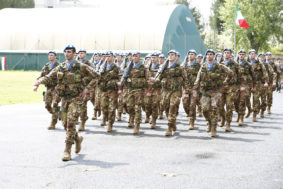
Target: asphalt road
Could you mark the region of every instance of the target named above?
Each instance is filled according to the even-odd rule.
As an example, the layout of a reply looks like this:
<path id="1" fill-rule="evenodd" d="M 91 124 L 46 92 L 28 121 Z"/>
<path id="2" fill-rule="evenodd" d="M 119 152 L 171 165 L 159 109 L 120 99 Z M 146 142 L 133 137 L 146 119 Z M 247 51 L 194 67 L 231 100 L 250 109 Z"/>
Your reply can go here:
<path id="1" fill-rule="evenodd" d="M 18 105 L 0 106 L 0 185 L 0 189 L 27 188 L 56 188 L 60 189 L 67 188 L 150 188 L 218 188 L 228 189 L 232 188 L 263 189 L 276 189 L 283 188 L 283 94 L 274 93 L 274 103 L 271 114 L 255 123 L 251 122 L 251 118 L 247 119 L 244 127 L 239 127 L 235 122 L 236 117 L 233 117 L 232 132 L 226 134 L 223 128 L 218 128 L 218 137 L 212 138 L 205 132 L 206 124 L 203 118 L 197 118 L 196 129 L 192 131 L 188 131 L 188 119 L 184 115 L 184 111 L 180 107 L 180 114 L 177 121 L 178 131 L 170 138 L 164 136 L 167 126 L 166 120 L 158 120 L 156 130 L 151 130 L 149 124 L 141 124 L 141 134 L 137 136 L 132 135 L 133 129 L 127 128 L 127 117 L 123 116 L 123 122 L 115 122 L 114 131 L 110 134 L 106 133 L 106 128 L 99 125 L 101 119 L 95 121 L 89 120 L 86 125 L 86 131 L 81 133 L 84 138 L 82 151 L 77 156 L 72 150 L 72 160 L 68 162 L 61 162 L 64 148 L 65 132 L 61 124 L 57 124 L 57 129 L 53 131 L 47 130 L 50 120 L 50 116 L 44 108 L 44 103 L 28 105 L 22 104 Z M 89 104 L 89 117 L 92 113 L 92 104 Z"/>

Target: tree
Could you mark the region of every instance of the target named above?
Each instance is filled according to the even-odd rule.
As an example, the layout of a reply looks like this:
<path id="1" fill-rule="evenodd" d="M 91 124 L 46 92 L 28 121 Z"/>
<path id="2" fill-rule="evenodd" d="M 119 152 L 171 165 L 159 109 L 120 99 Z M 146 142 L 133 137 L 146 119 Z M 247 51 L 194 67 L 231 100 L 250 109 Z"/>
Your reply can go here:
<path id="1" fill-rule="evenodd" d="M 236 38 L 237 50 L 241 48 L 250 49 L 255 49 L 258 51 L 270 50 L 270 46 L 268 43 L 273 37 L 281 43 L 282 43 L 283 29 L 283 14 L 282 16 L 283 5 L 281 0 L 271 0 L 267 1 L 263 0 L 242 0 L 237 3 L 243 15 L 249 24 L 249 29 L 244 29 L 236 26 Z M 226 0 L 220 8 L 220 17 L 224 22 L 224 27 L 226 32 L 233 33 L 235 20 L 235 0 Z M 233 37 L 230 38 L 233 40 Z"/>
<path id="2" fill-rule="evenodd" d="M 0 0 L 0 9 L 7 8 L 34 8 L 35 5 L 34 0 Z"/>
<path id="3" fill-rule="evenodd" d="M 209 17 L 210 23 L 210 27 L 217 31 L 217 34 L 221 34 L 224 30 L 223 23 L 224 25 L 224 21 L 220 19 L 219 7 L 221 7 L 225 1 L 226 0 L 217 0 L 213 2 L 211 9 L 213 13 L 213 15 Z"/>
<path id="4" fill-rule="evenodd" d="M 195 22 L 202 38 L 203 40 L 204 38 L 205 37 L 203 33 L 204 31 L 204 25 L 205 24 L 201 23 L 201 15 L 197 8 L 191 6 L 191 2 L 186 0 L 175 0 L 175 3 L 178 4 L 182 4 L 188 7 L 192 14 L 195 20 Z"/>

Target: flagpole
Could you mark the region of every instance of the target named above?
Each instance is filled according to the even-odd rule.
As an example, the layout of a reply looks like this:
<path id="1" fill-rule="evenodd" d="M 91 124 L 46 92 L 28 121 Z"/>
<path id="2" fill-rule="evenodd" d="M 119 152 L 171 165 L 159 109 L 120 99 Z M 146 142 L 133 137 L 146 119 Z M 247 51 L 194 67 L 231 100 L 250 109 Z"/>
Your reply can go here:
<path id="1" fill-rule="evenodd" d="M 235 13 L 234 26 L 234 53 L 237 53 L 235 52 L 236 50 L 236 13 L 237 9 L 236 11 L 237 1 L 235 0 L 235 8 L 234 6 Z"/>

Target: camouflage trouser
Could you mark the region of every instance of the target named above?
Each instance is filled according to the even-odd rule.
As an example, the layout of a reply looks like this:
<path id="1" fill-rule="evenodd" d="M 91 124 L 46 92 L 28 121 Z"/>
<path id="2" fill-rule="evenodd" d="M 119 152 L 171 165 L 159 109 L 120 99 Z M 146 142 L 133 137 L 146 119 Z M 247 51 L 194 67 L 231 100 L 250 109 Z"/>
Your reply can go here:
<path id="1" fill-rule="evenodd" d="M 249 89 L 246 97 L 246 106 L 248 109 L 252 109 L 251 106 L 252 108 L 251 102 L 252 90 L 251 92 L 252 87 L 253 86 L 249 85 Z"/>
<path id="2" fill-rule="evenodd" d="M 244 87 L 245 89 L 245 91 L 240 91 L 235 104 L 236 108 L 237 111 L 239 115 L 245 115 L 246 105 L 247 101 L 247 97 L 249 100 L 250 96 L 251 90 L 249 86 L 247 85 L 243 86 L 243 85 L 239 87 Z"/>
<path id="3" fill-rule="evenodd" d="M 80 109 L 83 103 L 81 98 L 77 97 L 69 100 L 62 100 L 62 107 L 61 112 L 63 125 L 67 128 L 66 133 L 66 138 L 65 142 L 69 144 L 74 144 L 74 140 L 78 137 L 78 134 L 76 130 L 76 123 L 78 118 L 80 114 Z"/>
<path id="4" fill-rule="evenodd" d="M 260 110 L 260 109 L 264 109 L 265 111 L 266 105 L 265 90 L 262 83 L 257 83 L 255 86 L 256 91 L 253 92 L 253 110 L 255 114 L 258 114 Z M 261 101 L 260 103 L 260 99 L 261 97 Z"/>
<path id="5" fill-rule="evenodd" d="M 129 91 L 128 88 L 127 89 L 124 85 L 122 92 L 122 104 L 123 104 L 122 108 L 125 108 L 128 113 L 127 107 L 127 105 L 128 91 Z"/>
<path id="6" fill-rule="evenodd" d="M 179 91 L 163 91 L 162 102 L 164 108 L 166 112 L 167 115 L 168 113 L 168 123 L 172 123 L 174 124 L 176 123 L 176 119 L 180 102 L 180 101 L 182 94 L 181 90 L 177 90 Z"/>
<path id="7" fill-rule="evenodd" d="M 144 94 L 143 89 L 129 89 L 127 99 L 127 109 L 130 116 L 135 118 L 135 122 L 136 124 L 140 124 L 141 123 L 142 113 L 141 114 L 143 104 L 144 102 Z"/>
<path id="8" fill-rule="evenodd" d="M 218 111 L 218 107 L 220 106 L 221 96 L 222 96 L 221 92 L 213 92 L 208 95 L 206 94 L 202 94 L 201 100 L 200 100 L 202 107 L 203 114 L 206 120 L 211 123 L 211 126 L 216 127 L 217 125 L 218 117 L 217 119 Z"/>
<path id="9" fill-rule="evenodd" d="M 97 90 L 91 90 L 90 93 L 90 100 L 93 105 L 94 109 L 95 112 L 95 101 L 96 97 L 95 99 L 96 94 L 95 91 Z"/>
<path id="10" fill-rule="evenodd" d="M 266 94 L 267 98 L 267 106 L 270 107 L 272 106 L 273 100 L 273 94 L 274 88 L 273 90 L 272 84 L 269 84 L 268 88 L 265 90 L 267 90 Z"/>
<path id="11" fill-rule="evenodd" d="M 58 103 L 59 103 L 61 99 L 57 96 L 54 88 L 50 88 L 48 87 L 45 94 L 45 107 L 50 114 L 52 114 L 52 120 L 57 120 L 58 118 Z"/>
<path id="12" fill-rule="evenodd" d="M 151 94 L 151 96 L 145 96 L 144 101 L 146 115 L 149 117 L 151 115 L 154 120 L 156 120 L 158 116 L 158 111 L 161 98 L 160 99 L 161 94 L 161 90 L 159 89 L 154 89 Z"/>
<path id="13" fill-rule="evenodd" d="M 94 108 L 96 111 L 100 111 L 101 109 L 101 92 L 99 88 L 97 87 L 95 91 L 95 103 Z"/>
<path id="14" fill-rule="evenodd" d="M 87 111 L 87 103 L 90 99 L 90 94 L 88 94 L 84 97 L 83 102 L 81 106 L 80 113 L 80 117 L 81 121 L 85 121 L 88 120 Z"/>
<path id="15" fill-rule="evenodd" d="M 193 97 L 193 91 L 189 91 L 187 94 L 184 90 L 183 93 L 183 98 L 182 96 L 183 107 L 187 115 L 189 115 L 194 121 L 196 118 L 196 109 L 197 99 Z"/>
<path id="16" fill-rule="evenodd" d="M 101 99 L 101 109 L 103 113 L 103 117 L 108 118 L 108 123 L 112 125 L 114 123 L 115 119 L 115 112 L 117 108 L 118 104 L 117 98 L 118 100 L 118 94 L 116 90 L 108 90 L 110 91 L 102 92 Z"/>
<path id="17" fill-rule="evenodd" d="M 233 112 L 235 109 L 235 102 L 237 99 L 238 94 L 239 90 L 239 87 L 235 86 L 229 86 L 229 87 L 226 91 L 222 93 L 220 105 L 219 109 L 219 113 L 221 116 L 225 116 L 225 119 L 227 123 L 231 123 L 233 114 Z M 225 104 L 226 106 L 226 112 L 225 109 Z"/>

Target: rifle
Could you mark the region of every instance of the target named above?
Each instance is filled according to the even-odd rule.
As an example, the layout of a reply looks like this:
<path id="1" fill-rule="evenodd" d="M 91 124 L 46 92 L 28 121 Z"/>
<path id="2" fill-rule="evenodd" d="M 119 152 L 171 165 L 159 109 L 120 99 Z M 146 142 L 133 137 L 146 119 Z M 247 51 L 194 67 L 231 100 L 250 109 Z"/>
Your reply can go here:
<path id="1" fill-rule="evenodd" d="M 188 57 L 187 55 L 182 64 L 185 69 L 187 67 Z"/>
<path id="2" fill-rule="evenodd" d="M 43 101 L 45 101 L 45 96 L 46 92 L 44 90 L 42 94 L 43 96 Z"/>
<path id="3" fill-rule="evenodd" d="M 56 107 L 58 108 L 58 119 L 61 120 L 61 110 L 60 106 Z"/>
<path id="4" fill-rule="evenodd" d="M 99 71 L 97 72 L 101 75 L 104 73 L 107 65 L 107 59 L 109 58 L 106 58 L 104 62 L 99 66 Z"/>
<path id="5" fill-rule="evenodd" d="M 154 79 L 156 80 L 159 76 L 160 75 L 161 75 L 168 66 L 169 64 L 169 58 L 167 58 L 165 62 L 165 64 L 164 62 L 158 71 Z"/>
<path id="6" fill-rule="evenodd" d="M 134 64 L 133 59 L 125 70 L 124 70 L 121 81 L 121 84 L 122 86 L 125 80 L 126 79 L 127 79 L 129 74 L 132 69 Z"/>

